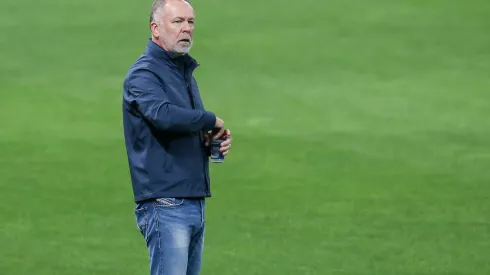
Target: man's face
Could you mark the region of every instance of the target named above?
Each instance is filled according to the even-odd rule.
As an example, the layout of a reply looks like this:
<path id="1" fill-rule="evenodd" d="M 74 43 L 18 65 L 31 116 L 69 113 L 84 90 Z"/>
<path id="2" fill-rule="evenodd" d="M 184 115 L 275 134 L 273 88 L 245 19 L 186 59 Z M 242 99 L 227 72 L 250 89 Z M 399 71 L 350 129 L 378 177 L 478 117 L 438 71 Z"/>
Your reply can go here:
<path id="1" fill-rule="evenodd" d="M 194 11 L 190 4 L 181 0 L 168 0 L 159 16 L 161 18 L 155 18 L 160 22 L 158 25 L 159 39 L 163 44 L 164 49 L 175 54 L 185 54 L 189 52 L 192 46 L 194 26 Z"/>

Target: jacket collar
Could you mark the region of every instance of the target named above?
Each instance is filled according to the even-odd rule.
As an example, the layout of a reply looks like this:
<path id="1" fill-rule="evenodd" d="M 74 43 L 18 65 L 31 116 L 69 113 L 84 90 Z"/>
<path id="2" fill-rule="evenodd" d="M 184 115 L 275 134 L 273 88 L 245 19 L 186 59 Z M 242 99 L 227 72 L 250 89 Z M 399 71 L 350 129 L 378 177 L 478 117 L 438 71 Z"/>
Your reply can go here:
<path id="1" fill-rule="evenodd" d="M 149 38 L 147 43 L 146 50 L 147 53 L 152 56 L 166 61 L 175 64 L 173 65 L 177 65 L 178 61 L 177 59 L 181 59 L 186 65 L 187 66 L 195 68 L 195 67 L 199 66 L 198 62 L 193 58 L 190 55 L 186 54 L 182 56 L 173 56 L 167 51 L 155 43 L 153 42 L 151 38 Z"/>

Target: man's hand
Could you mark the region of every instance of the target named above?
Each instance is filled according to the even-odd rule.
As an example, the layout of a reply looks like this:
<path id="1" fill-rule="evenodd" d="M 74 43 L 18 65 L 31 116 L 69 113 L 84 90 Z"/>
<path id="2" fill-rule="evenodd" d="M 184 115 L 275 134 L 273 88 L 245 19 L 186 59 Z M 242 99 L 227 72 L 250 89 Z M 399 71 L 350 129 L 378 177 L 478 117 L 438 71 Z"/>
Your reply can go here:
<path id="1" fill-rule="evenodd" d="M 220 153 L 221 151 L 224 156 L 225 156 L 228 154 L 232 144 L 230 143 L 232 142 L 231 131 L 228 129 L 226 129 L 224 135 L 220 138 L 224 138 L 226 140 L 221 143 Z"/>
<path id="2" fill-rule="evenodd" d="M 219 138 L 223 136 L 225 133 L 224 125 L 224 121 L 222 120 L 218 117 L 216 117 L 215 126 L 214 130 L 212 132 L 206 133 L 203 132 L 202 134 L 204 141 L 206 147 L 210 145 L 211 140 L 214 140 Z"/>
<path id="3" fill-rule="evenodd" d="M 224 139 L 224 140 L 220 145 L 220 151 L 224 156 L 228 154 L 231 147 L 232 138 L 231 135 L 231 131 L 229 129 L 223 130 L 223 135 L 216 138 Z M 204 142 L 206 147 L 208 147 L 210 145 L 210 141 L 215 139 L 217 139 L 212 137 L 208 134 L 203 133 Z"/>
<path id="4" fill-rule="evenodd" d="M 225 134 L 224 123 L 220 118 L 216 117 L 215 127 L 216 131 L 213 131 L 213 135 L 212 138 L 213 140 L 219 138 Z"/>
<path id="5" fill-rule="evenodd" d="M 215 127 L 218 128 L 223 128 L 224 126 L 224 121 L 222 120 L 218 117 L 216 117 Z"/>

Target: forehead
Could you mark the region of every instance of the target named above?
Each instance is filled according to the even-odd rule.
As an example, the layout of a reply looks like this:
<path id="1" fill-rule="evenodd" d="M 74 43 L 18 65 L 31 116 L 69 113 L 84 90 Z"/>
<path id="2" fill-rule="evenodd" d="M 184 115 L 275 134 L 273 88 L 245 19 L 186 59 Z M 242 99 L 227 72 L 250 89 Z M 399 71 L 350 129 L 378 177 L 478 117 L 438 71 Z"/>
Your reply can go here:
<path id="1" fill-rule="evenodd" d="M 182 0 L 168 0 L 164 7 L 163 12 L 165 16 L 165 17 L 170 18 L 182 17 L 183 18 L 194 18 L 194 10 L 190 4 Z"/>

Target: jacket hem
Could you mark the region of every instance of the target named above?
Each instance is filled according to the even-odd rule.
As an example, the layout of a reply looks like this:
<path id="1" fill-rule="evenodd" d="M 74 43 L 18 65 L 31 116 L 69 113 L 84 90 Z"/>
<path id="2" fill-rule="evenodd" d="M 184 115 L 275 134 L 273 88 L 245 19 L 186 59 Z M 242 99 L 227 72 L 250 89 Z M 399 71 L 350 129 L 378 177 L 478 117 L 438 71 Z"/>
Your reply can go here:
<path id="1" fill-rule="evenodd" d="M 167 192 L 158 192 L 156 193 L 148 194 L 146 195 L 134 196 L 134 200 L 135 202 L 139 202 L 160 198 L 190 198 L 194 199 L 203 198 L 207 198 L 211 197 L 211 193 L 202 192 L 195 194 Z"/>

